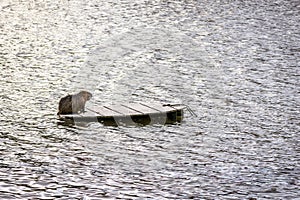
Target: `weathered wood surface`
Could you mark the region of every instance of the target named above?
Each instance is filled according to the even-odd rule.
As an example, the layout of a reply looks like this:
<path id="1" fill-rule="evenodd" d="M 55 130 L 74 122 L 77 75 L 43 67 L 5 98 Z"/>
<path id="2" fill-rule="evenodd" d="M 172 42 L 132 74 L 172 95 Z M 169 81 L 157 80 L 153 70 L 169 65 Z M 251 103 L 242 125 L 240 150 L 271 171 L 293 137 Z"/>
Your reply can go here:
<path id="1" fill-rule="evenodd" d="M 90 106 L 86 107 L 85 112 L 76 114 L 60 115 L 60 119 L 66 120 L 77 121 L 97 121 L 102 123 L 105 125 L 134 125 L 139 124 L 143 125 L 154 124 L 168 124 L 172 123 L 181 122 L 183 118 L 183 109 L 186 107 L 182 105 L 164 105 L 157 103 L 125 103 L 127 104 L 110 105 L 94 106 Z"/>

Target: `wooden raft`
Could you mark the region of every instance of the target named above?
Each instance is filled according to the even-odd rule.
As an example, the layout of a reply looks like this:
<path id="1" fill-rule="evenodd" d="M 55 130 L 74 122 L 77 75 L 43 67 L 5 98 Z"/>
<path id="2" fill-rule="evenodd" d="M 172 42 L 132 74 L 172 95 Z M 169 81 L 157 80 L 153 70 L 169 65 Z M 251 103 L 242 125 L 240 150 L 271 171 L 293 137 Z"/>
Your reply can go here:
<path id="1" fill-rule="evenodd" d="M 183 118 L 183 109 L 186 107 L 182 105 L 164 105 L 157 103 L 128 103 L 126 104 L 113 105 L 93 106 L 86 106 L 85 112 L 77 114 L 60 115 L 60 119 L 78 122 L 95 122 L 97 121 L 105 125 L 111 125 L 115 126 L 122 125 L 138 125 L 161 124 L 171 124 L 181 122 Z"/>

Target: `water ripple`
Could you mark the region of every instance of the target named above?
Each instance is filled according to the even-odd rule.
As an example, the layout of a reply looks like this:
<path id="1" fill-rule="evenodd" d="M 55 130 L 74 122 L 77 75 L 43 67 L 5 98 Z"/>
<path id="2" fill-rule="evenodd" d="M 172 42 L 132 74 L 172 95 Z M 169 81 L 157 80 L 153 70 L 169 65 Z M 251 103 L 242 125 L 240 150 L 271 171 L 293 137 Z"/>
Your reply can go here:
<path id="1" fill-rule="evenodd" d="M 222 2 L 202 1 L 119 1 L 72 1 L 30 2 L 4 0 L 0 3 L 2 36 L 0 40 L 0 92 L 0 199 L 102 199 L 106 198 L 121 199 L 296 199 L 299 195 L 299 107 L 299 63 L 300 53 L 299 40 L 299 6 L 296 1 L 279 0 L 275 2 L 241 1 Z M 83 89 L 92 91 L 94 97 L 90 103 L 101 103 L 137 101 L 181 103 L 188 104 L 199 117 L 193 117 L 187 112 L 182 124 L 164 126 L 158 125 L 139 127 L 107 127 L 97 123 L 61 124 L 56 117 L 58 100 L 63 96 Z"/>

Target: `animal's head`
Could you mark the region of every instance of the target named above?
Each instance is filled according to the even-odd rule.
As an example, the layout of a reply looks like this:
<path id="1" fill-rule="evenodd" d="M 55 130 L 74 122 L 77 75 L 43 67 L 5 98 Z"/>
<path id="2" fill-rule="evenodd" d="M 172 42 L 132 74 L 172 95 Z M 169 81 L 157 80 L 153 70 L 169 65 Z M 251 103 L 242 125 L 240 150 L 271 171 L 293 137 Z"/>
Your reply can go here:
<path id="1" fill-rule="evenodd" d="M 83 99 L 90 100 L 92 98 L 92 94 L 89 92 L 85 91 L 81 91 L 79 94 L 85 98 Z"/>

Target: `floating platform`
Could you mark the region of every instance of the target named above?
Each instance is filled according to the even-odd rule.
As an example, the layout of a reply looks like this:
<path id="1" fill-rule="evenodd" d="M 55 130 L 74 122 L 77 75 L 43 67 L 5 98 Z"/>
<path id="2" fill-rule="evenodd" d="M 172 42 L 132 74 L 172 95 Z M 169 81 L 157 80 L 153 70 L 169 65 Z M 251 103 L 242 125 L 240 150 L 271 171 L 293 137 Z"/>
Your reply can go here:
<path id="1" fill-rule="evenodd" d="M 86 112 L 75 114 L 59 115 L 60 119 L 71 122 L 99 122 L 105 125 L 117 126 L 122 125 L 138 125 L 161 124 L 169 124 L 180 123 L 183 119 L 183 111 L 186 106 L 177 104 L 176 105 L 168 104 L 165 105 L 157 103 L 129 103 L 125 104 L 112 105 L 94 106 L 86 106 L 85 111 Z"/>

